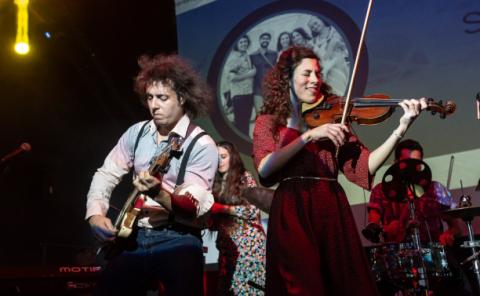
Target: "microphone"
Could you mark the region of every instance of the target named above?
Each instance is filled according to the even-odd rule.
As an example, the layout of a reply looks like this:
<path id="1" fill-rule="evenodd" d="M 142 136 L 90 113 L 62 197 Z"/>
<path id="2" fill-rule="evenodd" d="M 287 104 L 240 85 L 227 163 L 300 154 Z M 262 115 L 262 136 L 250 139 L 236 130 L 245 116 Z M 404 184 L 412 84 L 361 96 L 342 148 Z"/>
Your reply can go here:
<path id="1" fill-rule="evenodd" d="M 23 152 L 27 152 L 32 150 L 31 146 L 29 143 L 25 142 L 26 143 L 23 143 L 17 148 L 1 158 L 0 163 L 3 163 L 12 158 Z"/>

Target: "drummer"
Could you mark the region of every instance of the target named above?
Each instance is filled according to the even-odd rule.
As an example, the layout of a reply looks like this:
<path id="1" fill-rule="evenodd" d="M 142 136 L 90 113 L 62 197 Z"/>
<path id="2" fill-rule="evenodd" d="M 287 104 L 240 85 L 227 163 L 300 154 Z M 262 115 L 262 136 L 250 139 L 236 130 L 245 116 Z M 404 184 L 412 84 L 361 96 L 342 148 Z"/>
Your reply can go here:
<path id="1" fill-rule="evenodd" d="M 379 227 L 373 229 L 383 229 L 383 237 L 385 242 L 398 243 L 412 241 L 413 227 L 418 225 L 420 236 L 420 240 L 423 246 L 433 245 L 431 243 L 439 243 L 444 246 L 452 246 L 455 240 L 455 237 L 461 235 L 460 220 L 452 218 L 440 218 L 439 214 L 443 211 L 455 207 L 451 194 L 443 185 L 433 180 L 425 191 L 426 192 L 414 201 L 416 222 L 410 219 L 408 202 L 395 202 L 386 198 L 383 192 L 381 182 L 373 188 L 368 205 L 368 221 Z M 447 295 L 454 289 L 457 295 L 472 295 L 471 288 L 457 261 L 449 253 L 447 247 L 447 261 L 454 276 L 449 280 Z M 416 141 L 408 139 L 399 142 L 395 150 L 395 162 L 407 159 L 423 160 L 423 147 Z M 442 219 L 448 225 L 448 229 L 444 229 Z M 412 193 L 408 192 L 410 198 Z M 406 196 L 405 200 L 409 200 Z"/>
<path id="2" fill-rule="evenodd" d="M 460 223 L 458 219 L 446 218 L 444 220 L 449 228 L 445 230 L 439 215 L 443 211 L 455 207 L 451 194 L 443 185 L 433 180 L 422 196 L 415 201 L 416 224 L 418 225 L 420 233 L 420 239 L 423 244 L 434 242 L 438 242 L 444 246 L 452 246 L 456 236 L 461 234 Z M 385 242 L 394 242 L 398 243 L 408 241 L 411 228 L 415 225 L 415 221 L 410 221 L 408 203 L 393 202 L 385 198 L 382 188 L 382 184 L 378 183 L 372 190 L 368 206 L 368 221 L 379 224 L 383 226 L 383 235 Z M 396 162 L 406 159 L 423 159 L 423 147 L 416 141 L 408 139 L 399 143 L 395 150 L 395 160 Z M 406 196 L 405 200 L 409 200 Z"/>

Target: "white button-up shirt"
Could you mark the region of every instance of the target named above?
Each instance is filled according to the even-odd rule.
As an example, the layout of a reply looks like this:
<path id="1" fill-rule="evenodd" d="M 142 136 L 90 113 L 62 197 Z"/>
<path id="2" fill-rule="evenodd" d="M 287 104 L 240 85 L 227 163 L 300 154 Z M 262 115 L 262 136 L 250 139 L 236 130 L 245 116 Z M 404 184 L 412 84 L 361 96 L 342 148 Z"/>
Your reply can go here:
<path id="1" fill-rule="evenodd" d="M 121 137 L 115 147 L 110 151 L 103 164 L 95 173 L 87 197 L 87 204 L 86 219 L 93 215 L 106 215 L 109 208 L 109 201 L 112 191 L 118 184 L 123 176 L 133 168 L 135 176 L 142 171 L 148 171 L 151 162 L 168 144 L 167 140 L 157 143 L 158 132 L 153 121 L 149 122 L 142 133 L 134 156 L 134 146 L 139 133 L 145 121 L 131 126 Z M 218 164 L 218 154 L 216 144 L 210 136 L 204 135 L 195 143 L 188 160 L 185 173 L 184 184 L 195 184 L 211 192 L 214 177 Z M 169 170 L 162 178 L 162 187 L 170 193 L 174 190 L 184 153 L 193 138 L 204 130 L 197 126 L 183 142 L 181 149 L 182 153 L 179 157 L 172 157 Z M 168 211 L 152 199 L 147 197 L 145 207 L 156 209 L 140 217 L 138 221 L 138 226 L 150 228 L 165 222 L 168 218 Z M 209 210 L 213 203 L 213 197 L 209 194 L 201 196 L 194 196 L 197 200 L 197 216 L 201 216 Z M 174 133 L 184 138 L 191 120 L 185 114 L 170 133 Z"/>

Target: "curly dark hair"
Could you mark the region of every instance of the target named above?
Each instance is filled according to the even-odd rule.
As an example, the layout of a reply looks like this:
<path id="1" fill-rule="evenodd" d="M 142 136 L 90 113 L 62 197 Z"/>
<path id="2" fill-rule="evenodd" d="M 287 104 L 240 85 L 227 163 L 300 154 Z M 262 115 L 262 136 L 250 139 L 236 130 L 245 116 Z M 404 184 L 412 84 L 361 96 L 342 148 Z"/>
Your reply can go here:
<path id="1" fill-rule="evenodd" d="M 422 159 L 423 157 L 423 148 L 420 144 L 420 143 L 412 139 L 405 139 L 397 144 L 394 155 L 395 155 L 395 160 L 399 160 L 403 149 L 406 149 L 411 151 L 416 150 L 417 150 L 421 153 Z"/>
<path id="2" fill-rule="evenodd" d="M 193 119 L 200 115 L 207 115 L 213 101 L 212 93 L 206 83 L 201 80 L 199 75 L 186 60 L 177 55 L 166 55 L 160 54 L 152 57 L 147 55 L 143 55 L 138 59 L 138 63 L 140 70 L 134 81 L 134 89 L 140 96 L 142 104 L 146 106 L 146 91 L 149 86 L 156 82 L 167 83 L 176 93 L 179 98 L 181 97 L 185 100 L 184 109 L 188 116 Z"/>
<path id="3" fill-rule="evenodd" d="M 245 202 L 240 196 L 240 191 L 246 186 L 244 176 L 246 170 L 239 153 L 235 146 L 231 143 L 227 141 L 221 141 L 217 143 L 217 147 L 221 147 L 227 150 L 230 156 L 229 167 L 228 172 L 222 174 L 217 171 L 214 181 L 213 191 L 216 201 L 217 201 L 223 204 L 234 205 L 244 204 Z M 224 188 L 222 193 L 222 181 L 225 182 Z M 224 180 L 224 175 L 227 174 L 225 181 Z"/>
<path id="4" fill-rule="evenodd" d="M 286 125 L 287 119 L 291 114 L 292 110 L 290 99 L 290 88 L 289 83 L 292 78 L 294 70 L 302 60 L 308 58 L 320 60 L 310 48 L 294 46 L 282 52 L 277 63 L 272 70 L 268 72 L 263 81 L 264 103 L 259 114 L 267 114 L 274 115 L 274 131 L 278 131 L 277 126 Z M 332 95 L 331 88 L 327 83 L 323 82 L 320 88 L 320 92 L 327 98 Z"/>

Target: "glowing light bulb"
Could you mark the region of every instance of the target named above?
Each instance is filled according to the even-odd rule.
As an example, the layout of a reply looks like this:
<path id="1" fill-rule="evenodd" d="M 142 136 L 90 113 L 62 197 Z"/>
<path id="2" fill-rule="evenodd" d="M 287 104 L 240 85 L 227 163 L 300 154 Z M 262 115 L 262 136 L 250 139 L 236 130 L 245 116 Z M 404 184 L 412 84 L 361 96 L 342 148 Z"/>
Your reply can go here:
<path id="1" fill-rule="evenodd" d="M 20 42 L 15 44 L 15 51 L 19 54 L 23 55 L 28 53 L 30 49 L 30 47 L 28 43 L 27 43 Z"/>
<path id="2" fill-rule="evenodd" d="M 24 55 L 28 53 L 30 49 L 28 35 L 28 6 L 29 0 L 15 0 L 14 2 L 17 6 L 17 31 L 15 47 L 15 51 L 19 54 Z"/>

